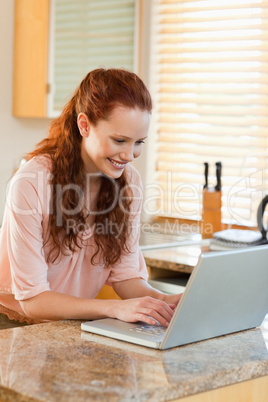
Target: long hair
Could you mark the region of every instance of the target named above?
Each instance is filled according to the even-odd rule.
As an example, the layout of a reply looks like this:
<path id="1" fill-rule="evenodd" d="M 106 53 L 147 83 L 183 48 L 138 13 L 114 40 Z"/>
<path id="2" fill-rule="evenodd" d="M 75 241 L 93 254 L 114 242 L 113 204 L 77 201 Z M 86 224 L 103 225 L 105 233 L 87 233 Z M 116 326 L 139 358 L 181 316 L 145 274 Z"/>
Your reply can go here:
<path id="1" fill-rule="evenodd" d="M 74 211 L 79 202 L 79 195 L 75 188 L 84 189 L 86 178 L 86 173 L 83 161 L 81 157 L 81 147 L 82 137 L 77 126 L 77 115 L 82 112 L 86 114 L 90 122 L 94 126 L 101 120 L 107 120 L 116 106 L 123 106 L 129 108 L 136 108 L 151 113 L 152 103 L 150 94 L 143 82 L 136 74 L 122 69 L 105 69 L 101 68 L 89 72 L 76 90 L 73 96 L 64 108 L 60 116 L 51 123 L 48 137 L 41 141 L 33 151 L 26 155 L 27 160 L 40 155 L 45 155 L 50 158 L 52 169 L 52 193 L 51 206 L 52 212 L 49 216 L 49 233 L 48 237 L 49 249 L 47 260 L 54 263 L 60 255 L 66 250 L 74 252 L 77 247 L 82 248 L 81 237 L 75 228 L 86 227 L 86 214 L 82 208 L 77 208 L 77 212 L 72 214 L 72 219 L 75 224 L 70 229 L 68 225 L 69 211 Z M 102 176 L 97 205 L 97 213 L 95 217 L 95 223 L 103 225 L 107 223 L 114 223 L 120 227 L 120 233 L 117 237 L 111 232 L 107 231 L 104 233 L 95 231 L 94 238 L 97 248 L 91 259 L 91 263 L 95 263 L 94 258 L 102 253 L 104 265 L 108 267 L 119 261 L 122 251 L 129 251 L 127 245 L 127 239 L 129 235 L 129 216 L 131 200 L 127 197 L 120 201 L 121 207 L 117 199 L 113 208 L 111 208 L 116 196 L 116 189 L 113 182 Z M 116 182 L 119 191 L 128 184 L 127 174 L 123 172 Z M 62 192 L 60 199 L 56 188 L 66 189 Z M 61 218 L 59 225 L 58 217 L 59 213 Z M 109 211 L 104 214 L 100 211 Z"/>

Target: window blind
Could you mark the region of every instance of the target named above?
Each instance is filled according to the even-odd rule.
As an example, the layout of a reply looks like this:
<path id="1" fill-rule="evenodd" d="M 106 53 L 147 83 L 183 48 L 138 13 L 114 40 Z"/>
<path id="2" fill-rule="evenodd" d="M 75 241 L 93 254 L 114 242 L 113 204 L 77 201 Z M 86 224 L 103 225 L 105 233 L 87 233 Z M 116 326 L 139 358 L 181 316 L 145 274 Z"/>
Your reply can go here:
<path id="1" fill-rule="evenodd" d="M 222 210 L 223 222 L 251 226 L 256 224 L 256 209 L 261 199 L 268 188 L 267 172 L 268 146 L 268 0 L 212 0 L 204 1 L 182 0 L 154 0 L 153 5 L 153 55 L 152 82 L 157 120 L 155 179 L 159 187 L 157 203 L 157 214 L 161 216 L 191 219 L 201 219 L 202 207 L 202 190 L 204 182 L 203 166 L 204 162 L 210 163 L 209 184 L 215 186 L 216 161 L 221 161 L 223 166 L 222 179 Z"/>
<path id="2" fill-rule="evenodd" d="M 51 36 L 52 52 L 51 79 L 52 83 L 51 88 L 52 92 L 51 103 L 49 108 L 52 114 L 57 114 L 62 108 L 86 74 L 91 70 L 100 67 L 121 67 L 134 71 L 135 37 L 135 0 L 81 0 L 77 1 L 67 0 L 51 0 L 52 13 L 52 32 Z"/>

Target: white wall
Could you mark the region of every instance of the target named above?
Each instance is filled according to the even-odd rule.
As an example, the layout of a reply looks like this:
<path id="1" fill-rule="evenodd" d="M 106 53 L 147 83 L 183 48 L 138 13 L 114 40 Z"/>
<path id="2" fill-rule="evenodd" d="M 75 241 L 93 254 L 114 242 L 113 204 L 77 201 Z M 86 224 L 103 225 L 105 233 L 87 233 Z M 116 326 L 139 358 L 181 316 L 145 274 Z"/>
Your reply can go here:
<path id="1" fill-rule="evenodd" d="M 12 172 L 17 165 L 23 154 L 33 149 L 36 144 L 48 133 L 48 128 L 50 123 L 50 119 L 32 119 L 16 118 L 12 116 L 12 85 L 13 63 L 13 28 L 14 0 L 0 0 L 0 50 L 1 54 L 0 71 L 0 164 L 0 222 L 1 224 L 4 208 L 6 183 Z"/>

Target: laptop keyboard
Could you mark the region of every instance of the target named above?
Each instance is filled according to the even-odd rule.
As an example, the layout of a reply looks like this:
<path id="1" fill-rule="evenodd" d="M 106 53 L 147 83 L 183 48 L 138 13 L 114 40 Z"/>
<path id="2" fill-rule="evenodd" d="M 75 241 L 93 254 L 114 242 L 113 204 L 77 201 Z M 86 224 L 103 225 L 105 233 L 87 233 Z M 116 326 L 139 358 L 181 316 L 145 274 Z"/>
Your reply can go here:
<path id="1" fill-rule="evenodd" d="M 162 324 L 151 325 L 147 324 L 149 325 L 144 324 L 146 325 L 140 325 L 136 327 L 129 328 L 130 331 L 151 336 L 156 336 L 163 335 L 165 332 L 167 328 L 161 325 Z"/>

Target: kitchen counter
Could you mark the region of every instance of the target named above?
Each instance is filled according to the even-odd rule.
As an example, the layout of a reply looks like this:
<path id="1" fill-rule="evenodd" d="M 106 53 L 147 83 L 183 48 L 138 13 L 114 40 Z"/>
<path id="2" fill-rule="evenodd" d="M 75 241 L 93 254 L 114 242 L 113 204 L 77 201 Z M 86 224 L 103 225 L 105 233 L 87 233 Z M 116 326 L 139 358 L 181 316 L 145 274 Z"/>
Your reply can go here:
<path id="1" fill-rule="evenodd" d="M 153 267 L 159 269 L 164 269 L 184 273 L 190 274 L 195 266 L 197 265 L 198 259 L 201 253 L 208 252 L 209 250 L 209 240 L 202 240 L 202 241 L 182 246 L 155 249 L 147 250 L 143 250 L 143 255 L 145 259 L 147 267 Z"/>
<path id="2" fill-rule="evenodd" d="M 249 384 L 254 379 L 261 380 L 267 393 L 268 385 L 268 314 L 262 327 L 164 351 L 154 350 L 84 332 L 80 328 L 81 321 L 66 321 L 33 325 L 0 331 L 0 383 L 0 401 L 24 402 L 41 401 L 104 401 L 160 401 L 175 400 L 237 383 Z"/>

